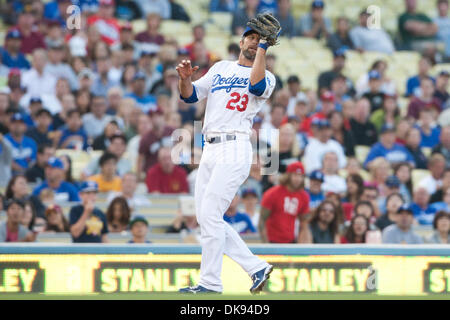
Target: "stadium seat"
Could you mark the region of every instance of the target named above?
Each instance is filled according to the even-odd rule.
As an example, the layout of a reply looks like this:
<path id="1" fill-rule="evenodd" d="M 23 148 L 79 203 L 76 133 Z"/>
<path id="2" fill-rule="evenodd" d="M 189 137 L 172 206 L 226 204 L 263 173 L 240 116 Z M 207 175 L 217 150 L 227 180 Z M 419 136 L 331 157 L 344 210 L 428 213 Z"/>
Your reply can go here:
<path id="1" fill-rule="evenodd" d="M 422 147 L 421 150 L 423 153 L 427 158 L 430 157 L 432 149 L 433 148 L 427 147 Z"/>
<path id="2" fill-rule="evenodd" d="M 420 182 L 421 180 L 430 175 L 430 171 L 425 169 L 413 169 L 411 175 L 411 179 L 413 186 L 417 186 Z"/>
<path id="3" fill-rule="evenodd" d="M 363 163 L 365 161 L 370 150 L 370 147 L 362 145 L 359 145 L 355 146 L 355 155 L 357 159 L 360 163 Z"/>

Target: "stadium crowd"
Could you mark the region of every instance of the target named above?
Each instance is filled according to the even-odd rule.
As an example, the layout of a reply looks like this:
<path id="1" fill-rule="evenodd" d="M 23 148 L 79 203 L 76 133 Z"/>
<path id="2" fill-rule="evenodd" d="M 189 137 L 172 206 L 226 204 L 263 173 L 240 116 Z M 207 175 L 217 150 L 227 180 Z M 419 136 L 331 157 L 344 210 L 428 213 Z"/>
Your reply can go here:
<path id="1" fill-rule="evenodd" d="M 160 31 L 161 23 L 168 20 L 192 21 L 184 7 L 191 2 L 167 0 L 7 0 L 2 8 L 4 40 L 0 52 L 0 187 L 4 190 L 0 204 L 0 242 L 35 241 L 40 232 L 70 232 L 74 242 L 108 242 L 108 234 L 130 231 L 134 243 L 148 242 L 149 220 L 139 210 L 153 205 L 147 194 L 193 194 L 196 171 L 202 148 L 201 132 L 195 129 L 194 121 L 201 121 L 205 110 L 205 100 L 192 106 L 180 99 L 176 66 L 182 59 L 190 59 L 199 69 L 194 77 L 199 78 L 219 59 L 238 59 L 239 43 L 230 42 L 227 56 L 219 56 L 204 40 L 208 30 L 203 24 L 192 24 L 192 42 L 185 46 Z M 448 90 L 450 69 L 431 74 L 433 65 L 450 61 L 450 20 L 447 0 L 436 0 L 436 17 L 429 17 L 417 11 L 417 0 L 404 0 L 405 11 L 398 19 L 398 34 L 394 37 L 381 28 L 368 28 L 371 13 L 365 8 L 358 16 L 340 17 L 333 23 L 324 13 L 325 1 L 313 0 L 308 11 L 298 19 L 292 17 L 291 0 L 210 0 L 208 11 L 232 14 L 230 34 L 241 35 L 248 19 L 263 11 L 271 11 L 282 24 L 282 38 L 305 37 L 321 40 L 333 54 L 332 69 L 317 76 L 317 90 L 302 88 L 302 70 L 291 70 L 291 75 L 284 80 L 277 72 L 277 56 L 268 51 L 267 67 L 277 78 L 277 89 L 253 122 L 255 160 L 248 178 L 224 215 L 224 219 L 241 233 L 258 233 L 264 243 L 450 243 L 450 96 Z M 348 50 L 362 53 L 375 51 L 390 54 L 402 50 L 413 50 L 421 53 L 416 75 L 405 80 L 405 97 L 386 73 L 388 63 L 379 59 L 354 82 L 344 72 L 344 67 L 352 65 Z M 167 232 L 196 232 L 198 226 L 194 216 L 179 214 Z M 79 28 L 69 25 L 72 16 L 66 10 L 73 3 L 81 9 Z M 134 33 L 132 21 L 145 18 L 146 30 Z M 428 226 L 432 232 L 424 239 L 413 230 L 420 225 Z M 106 198 L 107 208 L 104 212 L 97 207 L 98 196 Z M 399 108 L 399 98 L 408 98 L 406 110 Z M 88 157 L 82 168 L 76 166 L 82 154 Z M 184 129 L 183 139 L 175 139 L 178 129 Z M 71 203 L 70 212 L 64 214 L 62 206 Z M 274 167 L 279 169 L 269 175 L 261 172 Z"/>

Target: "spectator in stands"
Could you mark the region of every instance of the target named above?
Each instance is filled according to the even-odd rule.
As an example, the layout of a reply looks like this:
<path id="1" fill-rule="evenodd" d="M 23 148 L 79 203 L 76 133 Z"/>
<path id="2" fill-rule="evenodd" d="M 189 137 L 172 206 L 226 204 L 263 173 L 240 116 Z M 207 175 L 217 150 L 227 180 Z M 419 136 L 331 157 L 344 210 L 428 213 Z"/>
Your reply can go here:
<path id="1" fill-rule="evenodd" d="M 45 211 L 47 222 L 44 232 L 70 232 L 70 228 L 69 223 L 64 215 L 61 207 L 57 205 L 50 205 Z"/>
<path id="2" fill-rule="evenodd" d="M 400 179 L 395 175 L 391 175 L 386 178 L 384 185 L 383 192 L 380 192 L 381 195 L 378 200 L 379 206 L 381 212 L 384 213 L 386 212 L 386 204 L 387 196 L 388 198 L 391 194 L 395 194 L 400 193 L 400 189 L 401 183 Z"/>
<path id="3" fill-rule="evenodd" d="M 423 51 L 428 44 L 434 40 L 434 37 L 438 30 L 437 26 L 429 17 L 424 14 L 416 12 L 417 6 L 417 0 L 405 0 L 406 12 L 399 16 L 398 21 L 398 27 L 402 42 L 403 49 L 410 50 Z"/>
<path id="4" fill-rule="evenodd" d="M 130 97 L 136 101 L 136 106 L 141 109 L 143 113 L 147 113 L 151 110 L 154 110 L 156 107 L 156 100 L 154 96 L 145 92 L 146 76 L 143 72 L 139 71 L 134 75 L 131 84 L 131 93 L 127 94 L 126 97 Z"/>
<path id="5" fill-rule="evenodd" d="M 364 93 L 362 97 L 367 98 L 369 101 L 371 106 L 370 113 L 372 113 L 383 108 L 384 94 L 381 90 L 382 81 L 381 78 L 381 74 L 375 70 L 371 70 L 368 75 L 368 82 L 369 90 Z"/>
<path id="6" fill-rule="evenodd" d="M 285 36 L 290 38 L 296 35 L 295 25 L 295 21 L 294 18 L 291 13 L 291 1 L 289 0 L 279 0 L 277 1 L 278 5 L 278 11 L 275 15 L 275 16 L 280 23 L 281 27 L 281 32 L 280 36 Z"/>
<path id="7" fill-rule="evenodd" d="M 425 187 L 430 195 L 436 192 L 442 185 L 442 177 L 446 167 L 446 162 L 444 157 L 442 154 L 437 153 L 430 156 L 428 163 L 428 169 L 430 172 L 430 174 L 418 182 L 418 186 Z"/>
<path id="8" fill-rule="evenodd" d="M 301 162 L 294 162 L 288 166 L 286 172 L 280 179 L 280 184 L 272 187 L 264 193 L 261 203 L 261 213 L 258 228 L 262 242 L 281 243 L 299 243 L 308 241 L 309 197 L 308 193 L 304 189 L 304 177 L 305 171 Z M 297 233 L 296 220 L 300 220 L 300 226 Z"/>
<path id="9" fill-rule="evenodd" d="M 364 185 L 364 181 L 362 177 L 358 174 L 349 174 L 346 179 L 347 192 L 346 193 L 345 197 L 343 198 L 343 202 L 352 204 L 352 205 L 356 204 L 359 200 L 363 192 Z"/>
<path id="10" fill-rule="evenodd" d="M 420 147 L 421 139 L 421 134 L 419 129 L 417 128 L 411 128 L 410 130 L 409 128 L 406 138 L 406 142 L 405 146 L 406 148 L 414 158 L 415 168 L 420 169 L 426 169 L 427 167 L 427 158 L 424 154 Z"/>
<path id="11" fill-rule="evenodd" d="M 259 134 L 259 140 L 269 145 L 276 145 L 279 138 L 278 130 L 282 124 L 283 119 L 286 113 L 286 108 L 279 104 L 274 104 L 270 111 L 270 121 L 264 121 L 261 126 Z"/>
<path id="12" fill-rule="evenodd" d="M 419 95 L 412 98 L 408 106 L 408 111 L 407 115 L 412 117 L 418 120 L 419 118 L 420 111 L 424 109 L 430 109 L 433 114 L 433 118 L 436 119 L 438 115 L 441 111 L 441 104 L 440 100 L 434 97 L 434 87 L 433 80 L 429 78 L 423 78 L 420 82 L 420 86 L 421 90 Z"/>
<path id="13" fill-rule="evenodd" d="M 370 102 L 366 98 L 362 98 L 357 100 L 356 105 L 353 116 L 350 120 L 350 124 L 352 133 L 355 141 L 355 145 L 361 145 L 370 146 L 377 142 L 377 132 L 374 124 L 369 121 L 370 109 Z"/>
<path id="14" fill-rule="evenodd" d="M 112 191 L 120 191 L 121 189 L 122 179 L 116 174 L 117 162 L 117 156 L 109 152 L 105 152 L 99 159 L 100 173 L 89 177 L 88 180 L 96 182 L 99 188 L 99 192 L 105 193 Z"/>
<path id="15" fill-rule="evenodd" d="M 279 130 L 279 138 L 278 143 L 273 146 L 273 155 L 272 159 L 275 158 L 279 160 L 279 167 L 278 171 L 281 173 L 284 173 L 288 164 L 299 160 L 300 155 L 301 151 L 300 151 L 298 142 L 296 138 L 296 134 L 295 129 L 290 123 L 286 123 L 281 126 Z"/>
<path id="16" fill-rule="evenodd" d="M 382 235 L 382 242 L 388 244 L 421 244 L 424 242 L 420 236 L 413 232 L 412 228 L 413 220 L 413 211 L 410 206 L 405 204 L 400 207 L 397 212 L 396 223 L 389 226 L 384 229 Z"/>
<path id="17" fill-rule="evenodd" d="M 410 203 L 411 201 L 412 183 L 411 179 L 412 171 L 412 165 L 407 162 L 400 162 L 394 166 L 394 174 L 399 178 L 400 182 L 400 189 L 399 193 L 401 194 L 404 199 L 406 203 Z"/>
<path id="18" fill-rule="evenodd" d="M 31 11 L 31 7 L 25 7 L 19 14 L 17 22 L 17 29 L 20 33 L 22 42 L 20 52 L 24 54 L 30 54 L 36 49 L 41 48 L 45 48 L 45 44 L 44 39 L 42 35 L 39 31 L 34 28 L 35 19 Z"/>
<path id="19" fill-rule="evenodd" d="M 276 84 L 274 89 L 274 93 L 275 92 L 283 88 L 283 82 L 280 77 L 277 73 L 275 66 L 276 60 L 277 60 L 276 55 L 268 53 L 270 54 L 266 54 L 266 69 L 274 74 L 274 75 L 276 79 Z M 237 60 L 238 58 L 239 52 L 238 50 L 237 56 L 233 59 L 229 59 L 232 60 Z"/>
<path id="20" fill-rule="evenodd" d="M 32 231 L 36 231 L 43 227 L 44 226 L 45 228 L 45 223 L 46 223 L 45 219 L 36 217 L 36 211 L 34 208 L 33 204 L 29 201 L 28 201 L 24 203 L 24 209 L 21 221 L 20 223 L 24 226 L 29 230 Z M 33 228 L 36 226 L 36 229 Z"/>
<path id="21" fill-rule="evenodd" d="M 126 173 L 131 171 L 132 165 L 128 159 L 124 157 L 126 149 L 127 143 L 126 139 L 124 135 L 119 133 L 115 133 L 109 140 L 109 145 L 107 148 L 106 152 L 113 154 L 118 158 L 117 167 L 117 175 L 122 176 Z M 100 173 L 100 167 L 99 163 L 100 157 L 99 157 L 92 160 L 83 171 L 82 175 L 82 179 Z"/>
<path id="22" fill-rule="evenodd" d="M 446 188 L 442 188 L 442 193 L 443 201 L 432 203 L 429 201 L 431 203 L 430 205 L 430 209 L 436 212 L 443 210 L 443 211 L 450 212 L 450 188 L 448 187 Z"/>
<path id="23" fill-rule="evenodd" d="M 231 26 L 231 31 L 233 35 L 237 35 L 241 36 L 245 30 L 247 22 L 251 19 L 255 17 L 258 12 L 258 7 L 260 0 L 245 0 L 245 4 L 243 8 L 237 8 L 233 15 Z"/>
<path id="24" fill-rule="evenodd" d="M 67 112 L 66 125 L 62 126 L 60 130 L 60 138 L 58 144 L 58 148 L 67 149 L 86 150 L 88 146 L 88 137 L 83 125 L 80 111 L 73 109 Z"/>
<path id="25" fill-rule="evenodd" d="M 49 129 L 52 122 L 52 116 L 50 112 L 46 109 L 41 109 L 36 113 L 35 122 L 35 126 L 27 130 L 26 135 L 27 136 L 33 139 L 38 146 L 46 144 L 52 144 L 53 142 L 49 134 Z"/>
<path id="26" fill-rule="evenodd" d="M 386 212 L 376 220 L 375 225 L 378 228 L 382 231 L 388 226 L 392 224 L 395 224 L 398 210 L 405 202 L 402 196 L 398 193 L 394 193 L 389 195 L 386 199 L 385 205 L 386 209 Z"/>
<path id="27" fill-rule="evenodd" d="M 368 51 L 383 52 L 381 53 L 392 54 L 395 50 L 394 45 L 388 33 L 380 27 L 375 27 L 368 25 L 368 20 L 371 14 L 365 9 L 359 14 L 359 26 L 355 26 L 350 32 L 350 37 L 356 49 L 361 52 Z"/>
<path id="28" fill-rule="evenodd" d="M 438 75 L 435 86 L 434 97 L 440 100 L 443 111 L 444 110 L 448 109 L 450 106 L 450 95 L 447 88 L 449 83 L 450 74 L 448 71 L 442 70 Z M 450 22 L 449 25 L 450 27 Z"/>
<path id="29" fill-rule="evenodd" d="M 450 165 L 450 126 L 446 126 L 441 129 L 440 139 L 440 143 L 432 149 L 432 153 L 439 153 L 443 155 L 445 157 L 446 161 L 446 166 L 449 167 Z"/>
<path id="30" fill-rule="evenodd" d="M 146 19 L 147 25 L 147 29 L 137 34 L 135 38 L 136 41 L 142 43 L 142 42 L 147 43 L 153 43 L 159 46 L 164 44 L 165 40 L 164 36 L 158 32 L 159 30 L 161 22 L 161 17 L 157 12 L 148 14 Z"/>
<path id="31" fill-rule="evenodd" d="M 356 92 L 358 97 L 362 95 L 369 90 L 369 73 L 373 71 L 377 71 L 381 77 L 381 85 L 380 90 L 385 94 L 389 96 L 396 97 L 396 85 L 394 81 L 387 76 L 386 71 L 388 67 L 386 60 L 379 59 L 374 61 L 367 73 L 362 74 L 357 81 L 356 86 Z"/>
<path id="32" fill-rule="evenodd" d="M 90 139 L 94 139 L 101 135 L 108 123 L 110 123 L 114 118 L 110 115 L 106 114 L 107 108 L 107 101 L 105 96 L 99 95 L 95 95 L 91 101 L 90 112 L 83 115 L 82 118 L 83 126 L 87 134 Z"/>
<path id="33" fill-rule="evenodd" d="M 150 118 L 147 114 L 141 114 L 138 119 L 137 134 L 128 141 L 127 146 L 127 150 L 128 158 L 132 165 L 133 171 L 136 171 L 137 165 L 139 154 L 139 148 L 140 142 L 142 138 L 145 134 L 151 130 L 152 126 Z"/>
<path id="34" fill-rule="evenodd" d="M 52 75 L 56 78 L 64 78 L 68 80 L 72 91 L 77 90 L 79 86 L 79 81 L 74 71 L 69 64 L 64 62 L 64 43 L 61 39 L 57 41 L 53 41 L 49 43 L 48 56 L 48 61 L 45 66 L 45 70 L 44 71 Z"/>
<path id="35" fill-rule="evenodd" d="M 100 34 L 102 40 L 109 45 L 113 45 L 119 42 L 120 26 L 118 22 L 114 17 L 114 13 L 115 9 L 114 0 L 99 0 L 99 5 L 98 10 L 95 14 L 88 17 L 87 22 L 88 26 L 96 26 Z"/>
<path id="36" fill-rule="evenodd" d="M 141 8 L 142 11 L 145 16 L 147 16 L 150 14 L 157 14 L 163 19 L 170 19 L 171 10 L 170 8 L 170 4 L 168 0 L 136 0 L 136 1 Z"/>
<path id="37" fill-rule="evenodd" d="M 68 7 L 73 3 L 69 0 L 60 0 L 58 1 L 52 1 L 45 4 L 44 11 L 44 18 L 48 19 L 49 20 L 56 20 L 59 24 L 60 27 L 64 27 L 66 26 L 66 22 L 69 16 L 70 10 L 68 10 Z"/>
<path id="38" fill-rule="evenodd" d="M 449 5 L 448 0 L 438 0 L 437 3 L 438 15 L 434 18 L 433 22 L 437 25 L 438 29 L 436 35 L 438 40 L 443 42 L 445 47 L 444 50 L 444 59 L 447 63 L 450 58 L 450 37 L 449 39 L 450 31 L 450 18 L 448 14 Z"/>
<path id="39" fill-rule="evenodd" d="M 242 234 L 249 233 L 256 233 L 256 228 L 254 227 L 250 218 L 246 213 L 238 212 L 237 208 L 239 203 L 240 199 L 239 195 L 235 195 L 228 208 L 224 215 L 224 220 L 231 225 L 233 229 L 235 229 L 238 233 Z"/>
<path id="40" fill-rule="evenodd" d="M 420 224 L 425 225 L 431 225 L 433 220 L 435 211 L 431 207 L 430 209 L 429 203 L 430 195 L 425 187 L 419 186 L 414 186 L 413 197 L 411 205 L 411 209 L 413 213 L 415 221 Z"/>
<path id="41" fill-rule="evenodd" d="M 54 191 L 55 195 L 55 200 L 58 202 L 64 202 L 69 201 L 73 202 L 80 201 L 78 191 L 75 186 L 65 180 L 65 175 L 63 162 L 59 159 L 55 157 L 51 157 L 48 161 L 47 165 L 45 169 L 45 174 L 46 180 L 40 184 L 34 189 L 32 194 L 37 197 L 39 197 L 41 192 L 46 189 L 50 189 Z"/>
<path id="42" fill-rule="evenodd" d="M 166 233 L 194 233 L 194 234 L 199 231 L 199 227 L 196 216 L 195 216 L 194 212 L 186 212 L 182 213 L 180 210 L 177 212 L 177 216 L 172 224 L 172 225 L 167 228 Z"/>
<path id="43" fill-rule="evenodd" d="M 209 8 L 210 12 L 228 12 L 232 13 L 233 12 L 238 8 L 239 0 L 210 0 Z"/>
<path id="44" fill-rule="evenodd" d="M 122 175 L 122 187 L 121 191 L 117 192 L 112 192 L 108 195 L 107 202 L 110 203 L 115 198 L 120 196 L 125 198 L 127 200 L 128 204 L 132 211 L 136 210 L 142 207 L 150 206 L 151 202 L 147 198 L 146 196 L 136 193 L 137 185 L 138 182 L 136 174 L 129 172 Z"/>
<path id="45" fill-rule="evenodd" d="M 6 209 L 7 220 L 0 223 L 0 242 L 35 242 L 36 235 L 32 232 L 26 227 L 21 224 L 22 217 L 24 213 L 24 204 L 21 200 L 13 199 L 7 202 Z"/>
<path id="46" fill-rule="evenodd" d="M 330 200 L 325 200 L 319 205 L 314 214 L 309 225 L 309 239 L 308 243 L 321 244 L 327 244 L 340 243 L 340 238 L 338 232 L 338 219 L 335 205 Z"/>
<path id="47" fill-rule="evenodd" d="M 75 206 L 71 208 L 69 215 L 70 232 L 71 232 L 73 242 L 78 243 L 103 243 L 108 242 L 107 234 L 108 232 L 108 227 L 106 217 L 102 211 L 95 207 L 98 189 L 96 182 L 92 181 L 88 181 L 83 183 L 80 190 L 81 204 Z"/>
<path id="48" fill-rule="evenodd" d="M 354 215 L 362 215 L 366 217 L 369 221 L 369 229 L 371 230 L 375 230 L 377 229 L 375 225 L 374 224 L 376 220 L 375 211 L 376 207 L 372 206 L 372 202 L 362 200 L 358 202 L 357 202 L 354 207 Z"/>
<path id="49" fill-rule="evenodd" d="M 21 34 L 19 30 L 15 29 L 11 29 L 11 30 L 7 32 L 5 40 L 3 49 L 1 52 L 1 59 L 2 63 L 9 68 L 30 69 L 31 65 L 26 58 L 20 51 L 21 45 L 22 45 Z"/>
<path id="50" fill-rule="evenodd" d="M 94 95 L 98 96 L 102 96 L 106 97 L 109 90 L 114 87 L 119 86 L 119 80 L 112 79 L 110 76 L 111 63 L 111 59 L 109 50 L 109 46 L 107 51 L 96 57 L 96 62 L 97 72 L 94 77 L 93 83 L 91 87 L 91 91 Z"/>
<path id="51" fill-rule="evenodd" d="M 139 148 L 138 171 L 139 173 L 143 172 L 147 172 L 150 167 L 154 165 L 157 161 L 157 157 L 158 151 L 162 146 L 166 147 L 171 146 L 171 142 L 170 137 L 174 129 L 167 126 L 164 119 L 163 112 L 159 107 L 157 109 L 149 113 L 152 123 L 152 130 L 147 132 L 142 138 L 140 142 Z"/>
<path id="52" fill-rule="evenodd" d="M 346 128 L 345 124 L 345 120 L 342 113 L 338 111 L 332 111 L 328 117 L 332 131 L 332 139 L 336 140 L 339 143 L 344 147 L 344 152 L 347 157 L 351 157 L 355 155 L 354 149 L 355 145 L 353 135 L 351 131 Z"/>
<path id="53" fill-rule="evenodd" d="M 137 215 L 132 218 L 129 224 L 129 228 L 131 232 L 132 236 L 132 239 L 127 243 L 151 243 L 147 238 L 149 228 L 147 219 L 143 216 Z"/>
<path id="54" fill-rule="evenodd" d="M 24 175 L 16 175 L 9 180 L 5 193 L 5 199 L 7 200 L 16 199 L 20 200 L 24 203 L 30 201 L 32 202 L 35 209 L 36 209 L 37 217 L 45 218 L 45 213 L 44 215 L 45 208 L 41 201 L 36 196 L 30 195 L 30 191 L 29 186 Z"/>
<path id="55" fill-rule="evenodd" d="M 449 187 L 450 187 L 450 168 L 447 167 L 443 173 L 442 178 L 442 187 L 437 189 L 437 191 L 433 193 L 430 199 L 430 203 L 442 202 L 443 200 L 443 190 Z"/>
<path id="56" fill-rule="evenodd" d="M 33 52 L 32 58 L 32 62 L 33 68 L 23 73 L 21 79 L 21 86 L 25 88 L 29 96 L 42 96 L 46 94 L 50 95 L 54 95 L 56 90 L 55 85 L 58 79 L 56 75 L 52 74 L 51 72 L 46 69 L 48 63 L 47 52 L 43 49 L 38 49 Z"/>
<path id="57" fill-rule="evenodd" d="M 13 152 L 12 147 L 9 141 L 0 133 L 0 187 L 5 187 L 10 179 L 12 174 Z"/>
<path id="58" fill-rule="evenodd" d="M 344 235 L 340 238 L 340 243 L 344 244 L 361 243 L 366 243 L 366 235 L 369 230 L 369 220 L 363 215 L 355 215 L 352 219 L 350 225 Z"/>
<path id="59" fill-rule="evenodd" d="M 433 222 L 433 227 L 434 231 L 433 234 L 428 237 L 427 243 L 438 244 L 450 244 L 450 215 L 448 211 L 440 211 L 436 213 Z"/>
<path id="60" fill-rule="evenodd" d="M 318 120 L 315 136 L 310 138 L 307 147 L 306 146 L 303 160 L 305 164 L 308 173 L 321 168 L 322 160 L 325 153 L 330 152 L 335 152 L 337 156 L 338 160 L 338 168 L 344 168 L 346 164 L 346 159 L 343 148 L 339 143 L 331 139 L 331 131 L 330 124 L 328 120 L 324 119 L 325 120 Z"/>
<path id="61" fill-rule="evenodd" d="M 380 210 L 378 207 L 377 198 L 378 200 L 379 192 L 377 186 L 373 184 L 367 183 L 366 183 L 363 189 L 363 191 L 360 198 L 360 201 L 365 201 L 369 202 L 372 206 L 374 213 L 375 217 L 379 217 L 381 214 Z"/>
<path id="62" fill-rule="evenodd" d="M 339 167 L 338 157 L 336 153 L 332 151 L 323 154 L 322 159 L 322 171 L 324 174 L 324 182 L 321 187 L 324 193 L 332 192 L 339 194 L 344 194 L 347 189 L 345 179 L 338 175 Z"/>
<path id="63" fill-rule="evenodd" d="M 149 193 L 189 193 L 189 187 L 187 181 L 187 176 L 186 171 L 172 162 L 171 155 L 171 148 L 163 147 L 158 150 L 158 163 L 149 168 L 146 179 L 146 183 Z"/>
<path id="64" fill-rule="evenodd" d="M 299 29 L 298 34 L 302 36 L 314 38 L 318 39 L 325 38 L 325 40 L 332 31 L 331 20 L 327 17 L 324 16 L 323 12 L 325 4 L 323 0 L 314 0 L 311 4 L 311 11 L 302 16 L 299 22 Z"/>
<path id="65" fill-rule="evenodd" d="M 318 80 L 318 89 L 319 95 L 324 89 L 331 90 L 331 82 L 337 75 L 341 74 L 345 66 L 346 58 L 345 54 L 345 50 L 341 48 L 333 52 L 333 65 L 331 70 L 323 72 L 319 75 Z"/>
<path id="66" fill-rule="evenodd" d="M 108 223 L 108 228 L 109 232 L 122 232 L 128 229 L 130 221 L 131 213 L 131 209 L 128 205 L 127 199 L 121 196 L 120 196 L 113 199 L 109 205 L 106 212 L 106 219 Z"/>
<path id="67" fill-rule="evenodd" d="M 111 137 L 112 137 L 117 134 L 120 134 L 120 131 L 119 126 L 116 120 L 111 120 L 105 127 L 103 133 L 95 138 L 92 144 L 92 148 L 95 150 L 105 151 L 109 145 Z"/>
<path id="68" fill-rule="evenodd" d="M 27 127 L 24 121 L 24 116 L 20 113 L 16 113 L 11 116 L 10 122 L 10 132 L 3 137 L 9 142 L 12 147 L 12 153 L 13 159 L 12 166 L 13 174 L 23 174 L 36 160 L 37 146 L 33 139 L 25 136 L 26 129 Z"/>
<path id="69" fill-rule="evenodd" d="M 37 150 L 37 160 L 35 164 L 30 168 L 26 172 L 26 177 L 28 182 L 35 183 L 42 183 L 45 179 L 45 168 L 47 165 L 49 159 L 55 155 L 55 149 L 51 145 L 47 144 L 40 144 Z"/>
<path id="70" fill-rule="evenodd" d="M 428 109 L 422 109 L 419 113 L 419 120 L 417 126 L 421 134 L 421 138 L 420 147 L 434 148 L 439 143 L 440 129 L 439 125 L 438 127 L 433 120 L 433 114 L 432 110 Z"/>
<path id="71" fill-rule="evenodd" d="M 351 38 L 349 34 L 350 26 L 348 18 L 343 16 L 339 16 L 336 21 L 336 32 L 330 35 L 327 40 L 327 46 L 334 52 L 340 49 L 354 49 L 354 45 Z"/>
<path id="72" fill-rule="evenodd" d="M 418 74 L 407 79 L 405 96 L 409 97 L 410 95 L 418 96 L 420 95 L 421 87 L 420 89 L 421 84 L 421 80 L 424 79 L 429 78 L 434 80 L 429 74 L 429 72 L 431 68 L 431 61 L 426 57 L 421 57 L 418 63 Z"/>
<path id="73" fill-rule="evenodd" d="M 305 94 L 301 91 L 301 83 L 299 77 L 295 75 L 290 75 L 287 80 L 287 86 L 290 94 L 289 103 L 287 107 L 287 115 L 294 115 L 294 112 L 295 106 L 298 100 L 307 100 L 307 98 Z"/>
<path id="74" fill-rule="evenodd" d="M 244 188 L 241 192 L 241 200 L 243 205 L 244 211 L 243 211 L 250 219 L 252 223 L 253 227 L 257 227 L 259 223 L 260 214 L 261 213 L 257 211 L 257 207 L 259 200 L 259 198 L 256 190 L 252 188 Z M 255 231 L 256 233 L 256 228 Z"/>
<path id="75" fill-rule="evenodd" d="M 378 157 L 382 157 L 389 161 L 392 165 L 393 164 L 404 161 L 410 162 L 414 165 L 414 159 L 410 152 L 403 146 L 395 142 L 395 127 L 388 125 L 383 125 L 380 135 L 380 141 L 372 146 L 363 165 L 367 168 L 371 167 L 369 163 Z"/>
<path id="76" fill-rule="evenodd" d="M 324 192 L 322 190 L 322 185 L 324 181 L 324 174 L 319 170 L 313 170 L 309 176 L 309 188 L 305 190 L 308 192 L 310 200 L 309 202 L 309 206 L 311 210 L 316 209 L 325 198 Z"/>
<path id="77" fill-rule="evenodd" d="M 384 94 L 381 99 L 382 101 L 382 107 L 371 114 L 370 118 L 370 122 L 373 123 L 377 130 L 379 132 L 384 124 L 389 124 L 393 126 L 396 126 L 400 119 L 400 115 L 399 109 L 397 103 L 397 99 L 396 95 Z"/>

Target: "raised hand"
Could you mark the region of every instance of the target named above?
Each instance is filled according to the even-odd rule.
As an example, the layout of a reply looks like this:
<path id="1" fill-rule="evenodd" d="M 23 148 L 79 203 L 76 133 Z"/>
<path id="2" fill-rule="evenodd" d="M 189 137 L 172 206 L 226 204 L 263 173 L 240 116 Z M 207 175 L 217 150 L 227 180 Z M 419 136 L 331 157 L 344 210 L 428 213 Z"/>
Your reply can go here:
<path id="1" fill-rule="evenodd" d="M 182 81 L 190 78 L 199 68 L 200 67 L 196 66 L 192 68 L 190 60 L 182 60 L 180 64 L 176 67 L 176 69 Z"/>

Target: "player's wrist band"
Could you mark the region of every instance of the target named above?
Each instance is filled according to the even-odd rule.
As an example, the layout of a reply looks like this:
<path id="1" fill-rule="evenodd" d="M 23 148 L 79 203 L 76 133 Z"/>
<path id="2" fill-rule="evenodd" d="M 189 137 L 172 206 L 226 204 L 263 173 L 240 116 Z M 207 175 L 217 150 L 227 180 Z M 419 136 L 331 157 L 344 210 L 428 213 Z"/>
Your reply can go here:
<path id="1" fill-rule="evenodd" d="M 266 52 L 269 46 L 267 43 L 267 42 L 260 41 L 258 45 L 258 47 L 259 47 L 265 50 Z"/>

